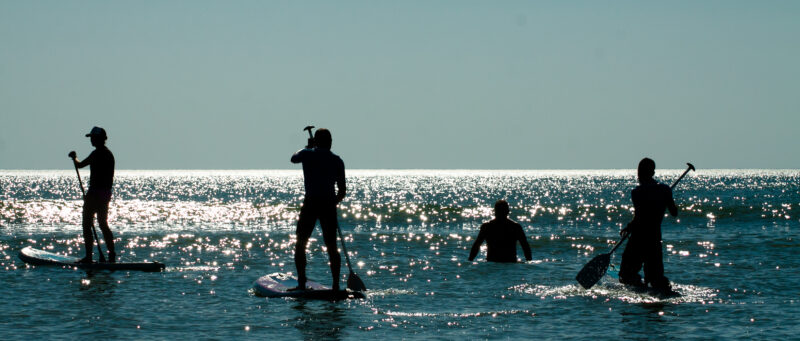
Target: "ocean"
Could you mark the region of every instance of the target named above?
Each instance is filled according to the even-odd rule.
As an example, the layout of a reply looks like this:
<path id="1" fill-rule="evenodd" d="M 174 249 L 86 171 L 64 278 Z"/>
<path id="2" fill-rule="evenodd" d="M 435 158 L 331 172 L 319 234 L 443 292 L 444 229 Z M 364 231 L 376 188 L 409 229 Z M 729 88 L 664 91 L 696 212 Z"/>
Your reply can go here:
<path id="1" fill-rule="evenodd" d="M 339 206 L 339 220 L 355 270 L 369 290 L 367 299 L 335 302 L 256 297 L 250 288 L 257 277 L 276 272 L 293 272 L 294 228 L 304 193 L 301 170 L 211 171 L 117 171 L 109 218 L 121 261 L 161 261 L 168 266 L 163 273 L 84 271 L 24 264 L 17 255 L 26 246 L 82 257 L 80 192 L 74 171 L 0 171 L 0 313 L 0 339 L 265 339 L 571 339 L 796 339 L 800 333 L 800 170 L 700 170 L 691 173 L 673 190 L 680 216 L 664 218 L 663 231 L 665 273 L 682 297 L 663 299 L 628 290 L 609 275 L 586 291 L 573 278 L 591 258 L 609 250 L 619 238 L 618 231 L 633 217 L 629 191 L 637 184 L 634 169 L 622 170 L 518 171 L 428 170 L 348 170 L 348 196 Z M 533 261 L 514 264 L 487 264 L 483 250 L 474 263 L 466 260 L 480 224 L 492 218 L 492 205 L 500 198 L 511 204 L 511 218 L 522 224 L 532 249 Z M 308 247 L 309 278 L 326 285 L 331 281 L 321 235 L 317 228 Z M 657 170 L 656 179 L 670 185 L 684 170 Z M 348 274 L 343 258 L 342 280 Z M 619 265 L 619 250 L 611 265 Z"/>

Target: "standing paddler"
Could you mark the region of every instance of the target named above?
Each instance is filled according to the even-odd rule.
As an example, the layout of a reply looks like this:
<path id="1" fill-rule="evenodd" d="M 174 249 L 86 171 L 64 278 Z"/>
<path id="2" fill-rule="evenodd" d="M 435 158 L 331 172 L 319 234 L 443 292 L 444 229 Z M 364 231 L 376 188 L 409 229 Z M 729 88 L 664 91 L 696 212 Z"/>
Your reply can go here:
<path id="1" fill-rule="evenodd" d="M 640 185 L 631 191 L 631 196 L 634 207 L 634 219 L 621 231 L 621 235 L 630 234 L 629 240 L 622 257 L 619 274 L 619 281 L 624 284 L 640 287 L 645 287 L 649 284 L 654 289 L 665 294 L 672 292 L 670 282 L 664 275 L 664 271 L 662 254 L 661 225 L 665 212 L 667 208 L 672 216 L 677 216 L 678 210 L 673 198 L 671 187 L 660 183 L 653 179 L 655 171 L 655 163 L 652 159 L 643 158 L 638 165 L 638 177 Z M 644 267 L 644 282 L 638 273 Z"/>
<path id="2" fill-rule="evenodd" d="M 86 136 L 90 138 L 91 144 L 96 149 L 85 159 L 79 162 L 75 151 L 70 151 L 69 156 L 73 161 L 76 169 L 90 166 L 91 171 L 88 191 L 84 194 L 83 218 L 82 223 L 85 248 L 85 257 L 78 262 L 91 264 L 94 239 L 92 233 L 95 213 L 108 251 L 108 261 L 112 263 L 116 262 L 116 255 L 113 235 L 108 224 L 108 212 L 112 191 L 115 163 L 114 155 L 105 145 L 107 138 L 106 131 L 102 128 L 94 126 Z M 105 258 L 101 255 L 101 260 Z"/>
<path id="3" fill-rule="evenodd" d="M 333 280 L 332 287 L 333 291 L 339 291 L 341 258 L 337 248 L 336 238 L 338 229 L 337 212 L 337 206 L 344 198 L 346 193 L 345 170 L 343 160 L 337 155 L 331 152 L 332 138 L 329 130 L 322 128 L 317 130 L 313 138 L 309 138 L 308 145 L 291 156 L 291 163 L 302 163 L 305 189 L 305 196 L 297 225 L 296 235 L 297 239 L 295 250 L 295 263 L 298 274 L 298 289 L 304 290 L 307 280 L 306 271 L 306 246 L 318 219 L 320 221 L 324 242 L 327 248 Z M 310 126 L 306 128 L 311 133 Z"/>

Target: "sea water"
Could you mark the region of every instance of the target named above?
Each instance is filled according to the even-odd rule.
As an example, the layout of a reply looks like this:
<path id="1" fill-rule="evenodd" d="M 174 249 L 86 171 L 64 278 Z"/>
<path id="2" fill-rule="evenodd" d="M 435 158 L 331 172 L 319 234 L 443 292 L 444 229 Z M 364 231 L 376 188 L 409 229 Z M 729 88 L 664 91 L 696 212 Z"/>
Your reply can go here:
<path id="1" fill-rule="evenodd" d="M 339 220 L 354 270 L 368 288 L 368 299 L 337 302 L 261 298 L 252 294 L 252 283 L 259 277 L 272 272 L 293 272 L 294 228 L 303 198 L 301 171 L 117 171 L 109 217 L 121 261 L 161 261 L 168 266 L 163 273 L 95 272 L 27 265 L 18 259 L 18 251 L 26 246 L 82 257 L 80 189 L 73 171 L 0 171 L 0 339 L 162 339 L 178 337 L 188 339 L 376 339 L 511 339 L 526 338 L 577 339 L 662 338 L 677 339 L 756 338 L 793 339 L 800 335 L 800 172 L 795 170 L 701 170 L 690 173 L 674 190 L 680 216 L 664 218 L 663 232 L 665 272 L 682 297 L 663 299 L 627 290 L 608 275 L 591 290 L 582 289 L 573 278 L 590 258 L 608 251 L 619 238 L 618 231 L 633 217 L 629 191 L 637 184 L 634 170 L 564 171 L 347 171 L 348 197 L 339 205 Z M 504 198 L 511 204 L 511 218 L 522 224 L 532 249 L 533 261 L 514 264 L 485 263 L 485 250 L 474 263 L 466 260 L 481 223 L 491 219 L 493 202 Z M 308 247 L 309 278 L 327 285 L 331 280 L 324 244 L 317 228 Z M 682 170 L 657 171 L 657 179 L 670 185 Z M 342 281 L 349 274 L 342 260 Z M 619 252 L 611 263 L 618 266 Z"/>

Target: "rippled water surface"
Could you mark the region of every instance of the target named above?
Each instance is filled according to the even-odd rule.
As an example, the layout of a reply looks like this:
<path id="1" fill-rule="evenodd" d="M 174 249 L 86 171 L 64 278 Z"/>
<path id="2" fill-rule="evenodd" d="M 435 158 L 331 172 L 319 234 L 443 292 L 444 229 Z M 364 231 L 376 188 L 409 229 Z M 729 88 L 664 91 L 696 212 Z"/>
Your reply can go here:
<path id="1" fill-rule="evenodd" d="M 250 290 L 254 279 L 271 272 L 293 272 L 294 226 L 302 199 L 302 179 L 300 171 L 118 171 L 109 217 L 122 261 L 157 260 L 168 264 L 164 273 L 90 272 L 26 265 L 16 257 L 20 249 L 28 245 L 80 257 L 80 193 L 73 171 L 0 171 L 0 281 L 5 299 L 0 300 L 0 339 L 60 338 L 218 338 L 357 339 L 375 337 L 416 339 L 441 338 L 565 338 L 588 339 L 647 338 L 797 338 L 800 313 L 800 241 L 800 171 L 700 171 L 689 175 L 674 189 L 680 217 L 664 219 L 665 271 L 683 297 L 663 299 L 629 291 L 608 276 L 588 292 L 574 282 L 575 273 L 593 257 L 608 250 L 617 239 L 617 232 L 632 217 L 629 192 L 636 184 L 633 171 L 349 171 L 347 198 L 340 206 L 340 221 L 354 268 L 370 290 L 366 301 L 332 302 L 257 298 Z M 524 226 L 535 260 L 518 264 L 493 264 L 465 260 L 479 225 L 491 218 L 493 201 L 503 198 L 511 202 L 513 218 Z M 309 245 L 309 277 L 326 285 L 331 279 L 318 229 Z M 671 183 L 681 170 L 658 172 L 660 181 Z"/>

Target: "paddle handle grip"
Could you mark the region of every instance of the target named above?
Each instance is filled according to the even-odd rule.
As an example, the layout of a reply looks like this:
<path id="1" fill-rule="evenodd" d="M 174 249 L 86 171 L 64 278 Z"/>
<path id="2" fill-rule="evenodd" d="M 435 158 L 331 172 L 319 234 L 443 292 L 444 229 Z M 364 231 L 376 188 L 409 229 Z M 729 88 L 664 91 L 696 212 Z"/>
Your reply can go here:
<path id="1" fill-rule="evenodd" d="M 688 172 L 695 169 L 693 165 L 691 163 L 687 163 L 688 167 L 681 175 L 670 187 L 672 189 L 681 181 Z"/>
<path id="2" fill-rule="evenodd" d="M 303 129 L 308 132 L 309 136 L 306 148 L 313 148 L 315 144 L 313 135 L 312 130 L 312 129 L 316 127 L 313 126 L 308 126 Z"/>

